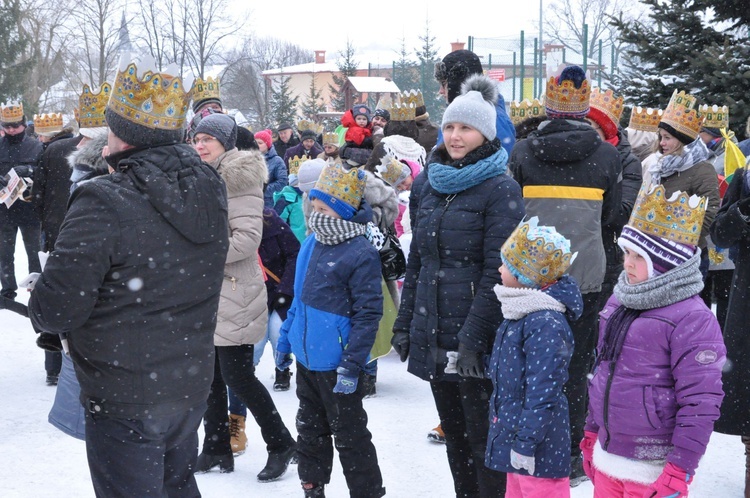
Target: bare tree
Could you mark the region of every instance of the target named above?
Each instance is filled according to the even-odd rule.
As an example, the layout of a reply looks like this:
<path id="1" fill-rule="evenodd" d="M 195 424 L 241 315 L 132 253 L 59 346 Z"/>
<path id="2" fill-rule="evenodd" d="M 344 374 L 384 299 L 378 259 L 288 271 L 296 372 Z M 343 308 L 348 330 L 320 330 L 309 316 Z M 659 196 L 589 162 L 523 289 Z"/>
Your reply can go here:
<path id="1" fill-rule="evenodd" d="M 267 37 L 259 38 L 250 36 L 245 38 L 240 48 L 225 54 L 223 58 L 227 63 L 221 82 L 222 99 L 226 107 L 239 109 L 254 125 L 263 126 L 271 124 L 270 111 L 270 105 L 271 93 L 261 73 L 266 70 L 309 62 L 313 59 L 310 51 L 285 41 Z"/>
<path id="2" fill-rule="evenodd" d="M 556 41 L 578 54 L 582 53 L 584 43 L 584 24 L 588 25 L 588 32 L 586 37 L 588 42 L 587 57 L 592 57 L 598 52 L 598 40 L 619 50 L 621 44 L 618 38 L 617 30 L 610 24 L 613 16 L 623 15 L 628 17 L 633 9 L 631 0 L 557 0 L 546 8 L 544 22 L 544 35 L 546 39 Z"/>
<path id="3" fill-rule="evenodd" d="M 78 84 L 88 83 L 98 86 L 107 80 L 114 68 L 118 54 L 119 36 L 119 16 L 122 12 L 122 5 L 121 0 L 88 0 L 77 3 L 72 12 L 75 20 L 75 28 L 78 36 L 79 46 L 73 55 L 74 61 L 83 69 L 82 74 L 78 74 Z"/>
<path id="4" fill-rule="evenodd" d="M 63 80 L 65 69 L 65 61 L 68 56 L 68 46 L 73 43 L 74 37 L 69 22 L 73 5 L 73 0 L 60 0 L 53 4 L 40 0 L 33 0 L 25 3 L 19 27 L 22 36 L 29 41 L 24 52 L 23 58 L 34 62 L 30 70 L 25 76 L 24 87 L 24 99 L 29 107 L 29 111 L 40 112 L 55 112 L 72 109 L 72 103 L 52 99 L 48 91 L 54 85 Z"/>
<path id="5" fill-rule="evenodd" d="M 204 78 L 206 65 L 218 61 L 222 44 L 245 27 L 245 16 L 240 13 L 230 14 L 233 10 L 227 0 L 180 0 L 185 2 L 186 24 L 186 36 L 184 40 L 184 50 L 187 57 L 187 61 L 197 77 Z"/>

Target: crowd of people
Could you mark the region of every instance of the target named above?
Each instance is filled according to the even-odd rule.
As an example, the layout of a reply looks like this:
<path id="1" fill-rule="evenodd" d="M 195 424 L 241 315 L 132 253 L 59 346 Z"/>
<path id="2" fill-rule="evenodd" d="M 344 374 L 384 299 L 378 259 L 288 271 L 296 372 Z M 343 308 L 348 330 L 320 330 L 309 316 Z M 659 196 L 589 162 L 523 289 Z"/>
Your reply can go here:
<path id="1" fill-rule="evenodd" d="M 217 80 L 187 81 L 142 62 L 123 61 L 112 84 L 83 89 L 76 126 L 64 126 L 61 114 L 35 115 L 31 134 L 20 102 L 1 105 L 0 188 L 19 180 L 26 189 L 15 202 L 0 206 L 2 307 L 27 315 L 45 352 L 46 383 L 58 386 L 49 421 L 69 435 L 84 440 L 96 496 L 200 496 L 195 472 L 230 472 L 248 444 L 245 430 L 248 409 L 259 427 L 269 458 L 256 477 L 261 483 L 280 479 L 295 462 L 304 497 L 324 498 L 336 448 L 351 497 L 374 498 L 387 494 L 362 399 L 377 393 L 377 360 L 394 349 L 409 373 L 429 383 L 439 420 L 428 437 L 444 444 L 456 497 L 563 497 L 584 480 L 592 480 L 595 497 L 686 497 L 713 430 L 741 437 L 748 454 L 745 495 L 750 497 L 750 389 L 743 380 L 750 352 L 742 330 L 750 268 L 750 185 L 742 153 L 750 142 L 739 143 L 728 127 L 728 107 L 696 103 L 694 96 L 676 89 L 665 110 L 633 107 L 627 127 L 621 124 L 625 101 L 611 90 L 593 88 L 580 66 L 563 67 L 547 81 L 543 100 L 506 103 L 475 53 L 457 49 L 436 64 L 435 76 L 447 105 L 439 126 L 431 121 L 419 89 L 373 109 L 358 103 L 344 113 L 336 131 L 306 120 L 253 132 L 224 112 Z M 269 343 L 275 364 L 274 392 L 295 388 L 299 403 L 294 438 L 255 369 Z M 19 230 L 29 258 L 29 308 L 16 302 L 15 243 Z"/>

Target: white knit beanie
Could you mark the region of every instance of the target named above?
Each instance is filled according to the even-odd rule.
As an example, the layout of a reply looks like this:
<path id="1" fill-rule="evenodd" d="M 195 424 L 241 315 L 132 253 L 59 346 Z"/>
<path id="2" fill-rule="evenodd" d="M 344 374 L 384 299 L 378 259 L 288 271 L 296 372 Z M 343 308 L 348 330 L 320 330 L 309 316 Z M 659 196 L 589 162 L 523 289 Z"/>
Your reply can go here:
<path id="1" fill-rule="evenodd" d="M 448 123 L 461 123 L 472 127 L 479 131 L 488 140 L 494 140 L 496 136 L 496 122 L 497 116 L 495 107 L 498 95 L 497 87 L 494 81 L 486 76 L 477 74 L 468 78 L 462 85 L 462 94 L 455 98 L 444 113 L 441 127 L 443 131 Z"/>

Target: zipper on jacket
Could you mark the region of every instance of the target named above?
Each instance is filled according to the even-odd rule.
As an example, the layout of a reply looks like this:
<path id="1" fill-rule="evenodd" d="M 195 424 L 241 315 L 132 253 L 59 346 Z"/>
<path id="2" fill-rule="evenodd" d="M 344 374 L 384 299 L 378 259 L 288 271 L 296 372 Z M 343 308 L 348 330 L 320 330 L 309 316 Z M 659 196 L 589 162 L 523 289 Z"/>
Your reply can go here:
<path id="1" fill-rule="evenodd" d="M 236 291 L 236 286 L 237 278 L 232 276 L 226 275 L 224 275 L 224 278 L 227 279 L 231 282 L 232 286 L 232 291 Z"/>
<path id="2" fill-rule="evenodd" d="M 476 297 L 475 296 L 475 289 L 474 282 L 471 282 L 471 288 L 472 298 Z"/>
<path id="3" fill-rule="evenodd" d="M 605 389 L 604 398 L 603 415 L 604 421 L 604 425 L 606 436 L 603 447 L 605 451 L 608 449 L 608 445 L 610 441 L 610 433 L 608 423 L 609 401 L 612 383 L 613 382 L 614 372 L 616 363 L 614 360 L 609 363 L 609 373 Z"/>

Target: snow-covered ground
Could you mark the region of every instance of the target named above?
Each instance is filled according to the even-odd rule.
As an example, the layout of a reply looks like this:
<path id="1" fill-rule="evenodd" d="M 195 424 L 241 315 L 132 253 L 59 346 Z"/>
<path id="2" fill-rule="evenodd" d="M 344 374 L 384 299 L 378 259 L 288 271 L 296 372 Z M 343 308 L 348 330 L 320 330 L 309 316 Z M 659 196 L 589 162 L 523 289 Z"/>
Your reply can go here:
<path id="1" fill-rule="evenodd" d="M 0 366 L 0 498 L 50 498 L 71 497 L 82 498 L 94 496 L 90 481 L 83 442 L 65 435 L 46 421 L 56 388 L 45 386 L 44 353 L 35 344 L 35 335 L 27 319 L 0 309 L 0 331 L 3 341 Z M 449 498 L 454 494 L 444 446 L 428 442 L 425 435 L 438 421 L 428 384 L 405 372 L 405 366 L 393 353 L 380 361 L 376 397 L 364 400 L 388 496 L 398 498 Z M 257 426 L 248 421 L 249 448 L 246 453 L 236 458 L 234 474 L 213 472 L 196 476 L 204 498 L 222 498 L 238 496 L 300 497 L 302 493 L 294 465 L 280 481 L 262 484 L 255 477 L 265 463 L 266 454 Z M 744 469 L 743 447 L 738 438 L 714 433 L 691 490 L 690 497 L 739 498 L 743 497 Z M 273 363 L 269 348 L 259 366 L 259 377 L 271 393 L 284 420 L 293 433 L 297 400 L 293 390 L 280 393 L 272 391 Z M 349 496 L 340 466 L 336 460 L 331 484 L 326 488 L 327 497 L 337 498 Z M 26 276 L 26 257 L 19 237 L 16 254 L 16 266 L 19 280 Z M 592 497 L 592 485 L 587 482 L 571 491 L 572 498 Z M 22 294 L 18 299 L 25 302 L 28 295 Z"/>

